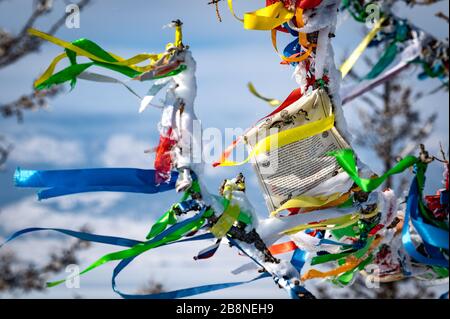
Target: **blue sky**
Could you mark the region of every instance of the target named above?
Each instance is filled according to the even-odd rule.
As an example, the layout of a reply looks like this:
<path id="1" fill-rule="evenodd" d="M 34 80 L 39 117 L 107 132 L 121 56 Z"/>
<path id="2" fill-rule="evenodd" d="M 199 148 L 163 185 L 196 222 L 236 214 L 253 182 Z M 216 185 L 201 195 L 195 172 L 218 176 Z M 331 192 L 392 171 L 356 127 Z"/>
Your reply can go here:
<path id="1" fill-rule="evenodd" d="M 98 233 L 142 238 L 151 224 L 179 196 L 169 193 L 154 196 L 121 194 L 102 194 L 76 195 L 61 199 L 37 202 L 33 190 L 17 189 L 12 186 L 12 176 L 16 166 L 33 169 L 46 169 L 92 167 L 152 167 L 152 158 L 143 154 L 143 150 L 157 144 L 156 125 L 161 111 L 149 108 L 144 114 L 138 114 L 138 101 L 122 87 L 79 81 L 75 90 L 63 94 L 51 101 L 49 109 L 25 114 L 25 124 L 18 124 L 12 119 L 0 119 L 0 132 L 16 145 L 7 166 L 0 173 L 0 238 L 20 228 L 35 226 L 79 227 L 87 223 Z M 198 92 L 195 107 L 204 127 L 229 128 L 245 128 L 270 111 L 269 107 L 249 94 L 245 85 L 250 80 L 266 95 L 282 99 L 295 87 L 291 67 L 279 65 L 279 58 L 273 50 L 268 32 L 246 31 L 229 13 L 225 3 L 221 3 L 222 23 L 217 22 L 214 7 L 205 5 L 207 1 L 160 0 L 144 1 L 97 0 L 81 12 L 81 29 L 61 28 L 57 36 L 69 41 L 82 37 L 92 39 L 108 50 L 122 56 L 130 56 L 143 52 L 160 52 L 167 42 L 173 40 L 173 30 L 161 27 L 174 19 L 179 18 L 184 22 L 184 42 L 190 46 L 197 63 Z M 249 278 L 250 274 L 236 277 L 230 274 L 231 270 L 246 262 L 245 258 L 236 256 L 236 252 L 224 245 L 215 257 L 205 262 L 194 262 L 192 258 L 206 243 L 152 252 L 137 261 L 119 282 L 126 291 L 136 290 L 142 283 L 142 278 L 152 278 L 164 281 L 168 288 L 175 289 L 200 284 Z M 15 64 L 0 70 L 1 102 L 7 102 L 31 91 L 32 82 L 61 50 L 52 44 L 45 44 L 39 53 L 30 55 Z M 440 114 L 431 138 L 424 143 L 436 155 L 439 141 L 448 146 L 448 94 L 439 93 L 419 101 L 415 107 L 425 115 L 436 110 Z M 440 39 L 448 36 L 447 25 L 433 15 L 440 10 L 448 13 L 448 1 L 428 8 L 410 9 L 401 6 L 397 11 Z M 249 197 L 260 214 L 265 216 L 266 210 L 251 167 L 207 169 L 206 182 L 211 191 L 216 191 L 224 177 L 232 177 L 242 170 L 248 179 Z M 30 13 L 32 0 L 12 0 L 0 3 L 0 24 L 12 32 L 17 32 Z M 109 298 L 116 296 L 110 291 L 109 278 L 112 268 L 108 265 L 94 271 L 82 280 L 82 288 L 75 293 L 85 296 Z M 357 45 L 364 35 L 362 27 L 348 18 L 341 23 L 334 42 L 338 62 Z M 211 294 L 204 297 L 251 297 L 284 298 L 284 294 L 269 280 L 263 282 Z M 47 250 L 68 245 L 67 239 L 55 239 L 40 235 L 39 239 L 42 249 L 29 249 L 30 236 L 9 246 L 22 257 L 42 262 Z M 355 110 L 363 105 L 356 101 L 344 107 L 345 115 L 350 128 L 356 131 L 361 127 Z M 62 15 L 65 7 L 64 1 L 55 0 L 54 11 L 35 26 L 45 31 L 51 21 Z M 401 80 L 428 91 L 440 84 L 433 80 L 420 82 L 409 72 Z M 96 246 L 83 254 L 83 266 L 112 249 L 107 247 Z M 428 179 L 430 192 L 440 186 L 441 168 L 437 165 L 432 165 Z M 360 157 L 379 173 L 381 166 L 371 151 L 356 148 Z M 262 1 L 236 1 L 237 12 L 243 13 L 262 6 Z M 62 287 L 53 289 L 40 297 L 69 297 L 74 293 Z M 133 83 L 137 91 L 144 95 L 148 84 Z M 356 68 L 364 70 L 361 62 Z"/>

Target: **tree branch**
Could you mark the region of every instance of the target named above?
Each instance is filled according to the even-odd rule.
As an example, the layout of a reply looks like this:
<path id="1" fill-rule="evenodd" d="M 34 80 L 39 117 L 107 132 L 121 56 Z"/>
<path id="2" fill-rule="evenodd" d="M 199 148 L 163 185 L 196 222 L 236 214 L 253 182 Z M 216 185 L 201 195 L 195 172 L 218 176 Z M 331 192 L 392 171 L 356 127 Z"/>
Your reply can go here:
<path id="1" fill-rule="evenodd" d="M 27 30 L 34 25 L 39 18 L 51 11 L 52 5 L 51 0 L 37 0 L 35 3 L 33 12 L 22 28 L 19 34 L 14 37 L 2 30 L 0 30 L 0 68 L 5 67 L 15 62 L 29 54 L 38 51 L 44 41 L 38 38 L 28 35 Z M 64 24 L 67 17 L 70 13 L 66 13 L 52 25 L 47 33 L 53 35 Z M 81 12 L 81 10 L 92 0 L 80 0 L 77 4 Z"/>

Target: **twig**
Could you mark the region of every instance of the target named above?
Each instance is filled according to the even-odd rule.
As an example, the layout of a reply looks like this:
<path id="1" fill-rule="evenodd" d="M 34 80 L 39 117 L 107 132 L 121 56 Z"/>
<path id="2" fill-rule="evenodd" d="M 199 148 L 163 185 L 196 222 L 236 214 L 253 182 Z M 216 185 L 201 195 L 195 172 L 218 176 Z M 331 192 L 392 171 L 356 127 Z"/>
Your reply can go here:
<path id="1" fill-rule="evenodd" d="M 449 19 L 449 17 L 442 12 L 439 12 L 435 14 L 435 16 L 444 20 L 448 23 L 450 22 Z"/>
<path id="2" fill-rule="evenodd" d="M 222 22 L 222 19 L 220 13 L 218 3 L 222 0 L 213 0 L 207 4 L 209 5 L 214 4 L 215 6 L 216 13 L 217 19 L 220 21 L 218 22 Z"/>
<path id="3" fill-rule="evenodd" d="M 440 147 L 440 151 L 442 156 L 445 161 L 447 161 L 446 157 L 445 152 L 443 149 L 442 143 L 440 141 L 439 143 Z"/>
<path id="4" fill-rule="evenodd" d="M 1 43 L 0 52 L 4 52 L 0 56 L 0 68 L 5 67 L 15 62 L 21 58 L 29 54 L 38 50 L 44 41 L 35 37 L 32 37 L 27 34 L 27 30 L 34 25 L 39 18 L 50 11 L 51 9 L 45 0 L 36 1 L 36 4 L 32 14 L 22 28 L 19 34 L 13 38 L 9 38 L 5 41 Z M 70 13 L 63 13 L 65 14 L 52 25 L 47 33 L 51 35 L 55 34 L 58 29 L 64 24 L 67 17 Z M 76 5 L 79 7 L 80 11 L 88 4 L 89 4 L 91 0 L 80 0 Z"/>

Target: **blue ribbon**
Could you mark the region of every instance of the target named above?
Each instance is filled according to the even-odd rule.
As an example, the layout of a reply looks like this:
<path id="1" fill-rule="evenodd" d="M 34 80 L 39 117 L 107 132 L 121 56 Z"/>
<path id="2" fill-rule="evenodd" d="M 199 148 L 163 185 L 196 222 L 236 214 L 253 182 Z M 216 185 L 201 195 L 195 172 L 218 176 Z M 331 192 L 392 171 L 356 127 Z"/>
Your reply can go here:
<path id="1" fill-rule="evenodd" d="M 284 23 L 283 26 L 291 35 L 298 38 L 299 34 L 298 31 L 296 31 L 291 28 L 290 28 L 288 23 Z"/>
<path id="2" fill-rule="evenodd" d="M 248 281 L 214 284 L 200 286 L 182 289 L 173 291 L 154 294 L 145 294 L 141 295 L 131 294 L 126 294 L 121 292 L 117 290 L 115 280 L 117 276 L 134 258 L 131 258 L 123 260 L 118 264 L 114 270 L 112 280 L 112 287 L 115 292 L 125 299 L 172 299 L 188 297 L 196 295 L 219 290 L 237 286 L 253 282 L 261 279 L 266 278 L 272 276 L 268 273 L 264 273 L 255 278 Z"/>
<path id="3" fill-rule="evenodd" d="M 39 231 L 53 231 L 57 232 L 73 237 L 77 238 L 81 240 L 112 245 L 118 246 L 131 247 L 143 242 L 135 240 L 126 238 L 109 236 L 98 235 L 84 232 L 79 232 L 66 229 L 54 228 L 27 228 L 16 232 L 7 238 L 5 242 L 0 245 L 0 248 L 18 237 L 28 233 Z"/>
<path id="4" fill-rule="evenodd" d="M 143 193 L 151 194 L 171 190 L 175 188 L 175 184 L 178 174 L 177 172 L 172 172 L 170 182 L 157 185 L 155 182 L 155 170 L 148 170 L 128 168 L 109 168 L 87 169 L 59 170 L 40 171 L 38 170 L 23 170 L 18 168 L 14 174 L 15 185 L 19 187 L 24 187 L 47 188 L 47 189 L 39 192 L 38 195 L 39 200 L 76 193 L 105 191 Z"/>
<path id="5" fill-rule="evenodd" d="M 360 245 L 358 244 L 353 244 L 343 243 L 327 239 L 322 239 L 318 242 L 320 243 L 316 246 L 324 245 L 322 244 L 336 245 L 343 246 L 351 248 L 359 248 Z"/>
<path id="6" fill-rule="evenodd" d="M 301 275 L 301 271 L 306 261 L 307 252 L 306 254 L 306 252 L 302 250 L 297 248 L 294 252 L 292 257 L 291 259 L 291 263 L 297 270 Z"/>
<path id="7" fill-rule="evenodd" d="M 446 267 L 448 268 L 448 262 L 442 254 L 435 249 L 427 253 L 433 253 L 433 258 L 426 257 L 417 251 L 412 241 L 409 226 L 409 221 L 411 220 L 414 227 L 421 237 L 426 246 L 433 246 L 448 249 L 448 233 L 438 228 L 424 223 L 419 215 L 419 189 L 417 177 L 415 177 L 411 185 L 407 201 L 407 205 L 402 232 L 402 241 L 406 251 L 415 261 L 426 265 Z"/>
<path id="8" fill-rule="evenodd" d="M 112 279 L 112 290 L 125 299 L 171 299 L 188 297 L 200 294 L 219 290 L 237 286 L 272 276 L 268 273 L 265 273 L 248 281 L 244 281 L 227 283 L 213 284 L 194 287 L 177 290 L 173 291 L 154 294 L 127 294 L 122 292 L 117 289 L 116 280 L 117 277 L 123 269 L 127 267 L 137 256 L 125 259 L 124 259 L 114 268 Z M 165 244 L 164 246 L 171 245 L 171 244 L 215 238 L 211 233 L 208 233 L 197 236 Z M 148 242 L 154 241 L 152 240 Z"/>
<path id="9" fill-rule="evenodd" d="M 300 52 L 301 52 L 301 46 L 299 43 L 298 39 L 295 39 L 285 47 L 283 52 L 285 56 L 289 57 Z M 293 65 L 297 65 L 299 63 L 297 62 L 292 62 L 289 64 Z"/>
<path id="10" fill-rule="evenodd" d="M 124 298 L 129 299 L 169 299 L 186 297 L 217 290 L 223 289 L 248 283 L 267 277 L 269 274 L 264 274 L 249 281 L 209 285 L 179 290 L 165 293 L 149 295 L 131 295 L 122 293 L 116 289 L 115 278 L 134 258 L 130 258 L 121 261 L 118 266 L 114 269 L 112 281 L 113 290 Z M 25 234 L 38 231 L 54 231 L 86 241 L 113 245 L 118 246 L 132 247 L 143 242 L 126 238 L 99 235 L 83 232 L 79 232 L 65 229 L 53 228 L 27 228 L 17 232 L 8 237 L 4 243 L 0 245 L 0 248 L 9 242 Z M 177 243 L 192 241 L 196 241 L 215 238 L 211 233 L 206 233 L 190 238 L 189 238 L 164 245 L 164 246 Z"/>

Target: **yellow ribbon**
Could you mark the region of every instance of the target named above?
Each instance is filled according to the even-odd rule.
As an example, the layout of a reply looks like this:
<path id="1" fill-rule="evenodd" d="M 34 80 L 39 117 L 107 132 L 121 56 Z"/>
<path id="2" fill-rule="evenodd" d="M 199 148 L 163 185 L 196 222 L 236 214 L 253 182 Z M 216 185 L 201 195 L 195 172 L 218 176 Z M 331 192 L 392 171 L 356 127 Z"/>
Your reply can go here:
<path id="1" fill-rule="evenodd" d="M 146 66 L 140 67 L 135 65 L 147 60 L 154 61 L 158 60 L 161 54 L 139 54 L 132 57 L 128 59 L 125 59 L 115 55 L 111 55 L 119 61 L 113 62 L 104 60 L 76 46 L 71 43 L 55 37 L 35 29 L 31 28 L 28 30 L 29 34 L 36 36 L 53 43 L 66 49 L 73 51 L 79 55 L 84 56 L 94 61 L 117 65 L 127 66 L 139 72 L 145 72 L 150 70 L 154 67 L 151 64 Z"/>
<path id="2" fill-rule="evenodd" d="M 77 55 L 86 57 L 94 61 L 123 66 L 127 66 L 139 72 L 146 72 L 154 68 L 153 63 L 162 57 L 163 53 L 159 54 L 139 54 L 127 59 L 121 57 L 107 52 L 118 61 L 116 62 L 107 61 L 96 56 L 76 46 L 71 43 L 58 38 L 38 30 L 31 28 L 27 30 L 29 34 L 40 38 L 72 51 L 76 53 Z M 49 67 L 45 72 L 34 84 L 38 85 L 48 79 L 52 74 L 56 66 L 61 60 L 68 55 L 64 53 L 57 56 L 51 63 Z M 146 60 L 150 60 L 149 64 L 145 66 L 137 66 L 136 64 L 146 61 Z"/>
<path id="3" fill-rule="evenodd" d="M 370 218 L 379 213 L 376 209 L 375 211 L 369 214 L 364 214 L 357 213 L 345 215 L 341 217 L 333 218 L 318 223 L 308 224 L 299 225 L 287 230 L 282 232 L 282 234 L 287 235 L 292 235 L 304 230 L 308 229 L 327 230 L 336 230 L 347 227 L 357 222 L 358 220 L 363 219 Z"/>
<path id="4" fill-rule="evenodd" d="M 231 12 L 234 17 L 238 20 L 242 22 L 244 22 L 244 19 L 238 17 L 235 13 L 233 6 L 233 0 L 228 0 L 228 5 Z"/>
<path id="5" fill-rule="evenodd" d="M 240 209 L 238 205 L 230 205 L 225 211 L 219 218 L 215 225 L 211 228 L 211 232 L 216 238 L 220 238 L 224 237 L 238 218 L 240 214 Z"/>
<path id="6" fill-rule="evenodd" d="M 320 120 L 277 133 L 270 135 L 257 143 L 249 155 L 244 161 L 240 162 L 228 161 L 221 162 L 218 166 L 237 166 L 245 164 L 253 157 L 265 152 L 271 151 L 275 147 L 279 148 L 310 137 L 331 129 L 334 125 L 335 118 L 333 114 Z"/>
<path id="7" fill-rule="evenodd" d="M 178 47 L 182 46 L 182 29 L 181 25 L 177 25 L 175 28 L 175 41 L 174 43 L 176 47 Z"/>
<path id="8" fill-rule="evenodd" d="M 294 198 L 288 201 L 279 208 L 271 213 L 272 217 L 276 215 L 281 211 L 294 208 L 320 208 L 334 202 L 342 197 L 344 201 L 348 199 L 348 194 L 341 195 L 341 193 L 334 193 L 334 194 L 323 196 L 309 196 L 301 195 Z"/>
<path id="9" fill-rule="evenodd" d="M 231 12 L 234 17 L 240 21 L 244 23 L 244 28 L 251 30 L 271 30 L 284 23 L 288 21 L 294 17 L 294 13 L 290 11 L 285 8 L 283 2 L 277 2 L 269 6 L 260 9 L 253 12 L 245 13 L 243 19 L 239 18 L 235 13 L 233 7 L 233 0 L 228 0 L 228 4 Z"/>
<path id="10" fill-rule="evenodd" d="M 278 106 L 282 102 L 276 99 L 268 98 L 263 96 L 259 93 L 251 82 L 250 81 L 247 85 L 249 90 L 253 95 L 262 100 L 267 102 L 269 105 L 274 106 Z"/>
<path id="11" fill-rule="evenodd" d="M 382 25 L 385 20 L 385 17 L 381 17 L 383 18 L 379 19 L 372 29 L 361 42 L 358 46 L 352 53 L 345 62 L 341 65 L 340 70 L 343 78 L 348 74 L 356 62 L 362 54 L 372 40 L 379 31 L 381 29 Z"/>
<path id="12" fill-rule="evenodd" d="M 244 14 L 244 28 L 251 30 L 271 30 L 277 27 L 290 20 L 294 17 L 294 13 L 290 11 L 285 8 L 283 3 L 281 1 L 273 4 L 267 7 L 262 8 L 254 12 Z"/>
<path id="13" fill-rule="evenodd" d="M 312 207 L 306 207 L 302 209 L 304 210 L 302 211 L 307 212 L 315 210 L 321 210 L 329 208 L 338 206 L 345 203 L 350 197 L 351 196 L 351 192 L 349 192 L 342 195 L 342 196 L 333 201 L 328 202 L 321 206 L 316 208 Z"/>
<path id="14" fill-rule="evenodd" d="M 49 66 L 45 72 L 34 82 L 34 86 L 37 87 L 51 77 L 53 74 L 57 64 L 63 59 L 67 57 L 67 55 L 64 51 L 64 53 L 62 53 L 56 57 L 54 59 Z"/>
<path id="15" fill-rule="evenodd" d="M 290 20 L 295 16 L 299 28 L 303 27 L 304 23 L 302 18 L 303 12 L 303 8 L 297 8 L 295 14 L 285 8 L 283 2 L 279 1 L 271 5 L 249 13 L 244 14 L 244 18 L 242 19 L 235 14 L 232 0 L 228 0 L 229 9 L 234 17 L 243 23 L 245 29 L 254 30 L 271 30 L 271 34 L 272 44 L 275 50 L 284 61 L 291 63 L 304 61 L 306 59 L 310 56 L 316 44 L 309 44 L 305 33 L 299 33 L 299 42 L 306 50 L 306 52 L 300 56 L 296 57 L 286 57 L 280 53 L 277 47 L 277 31 L 275 28 Z"/>

